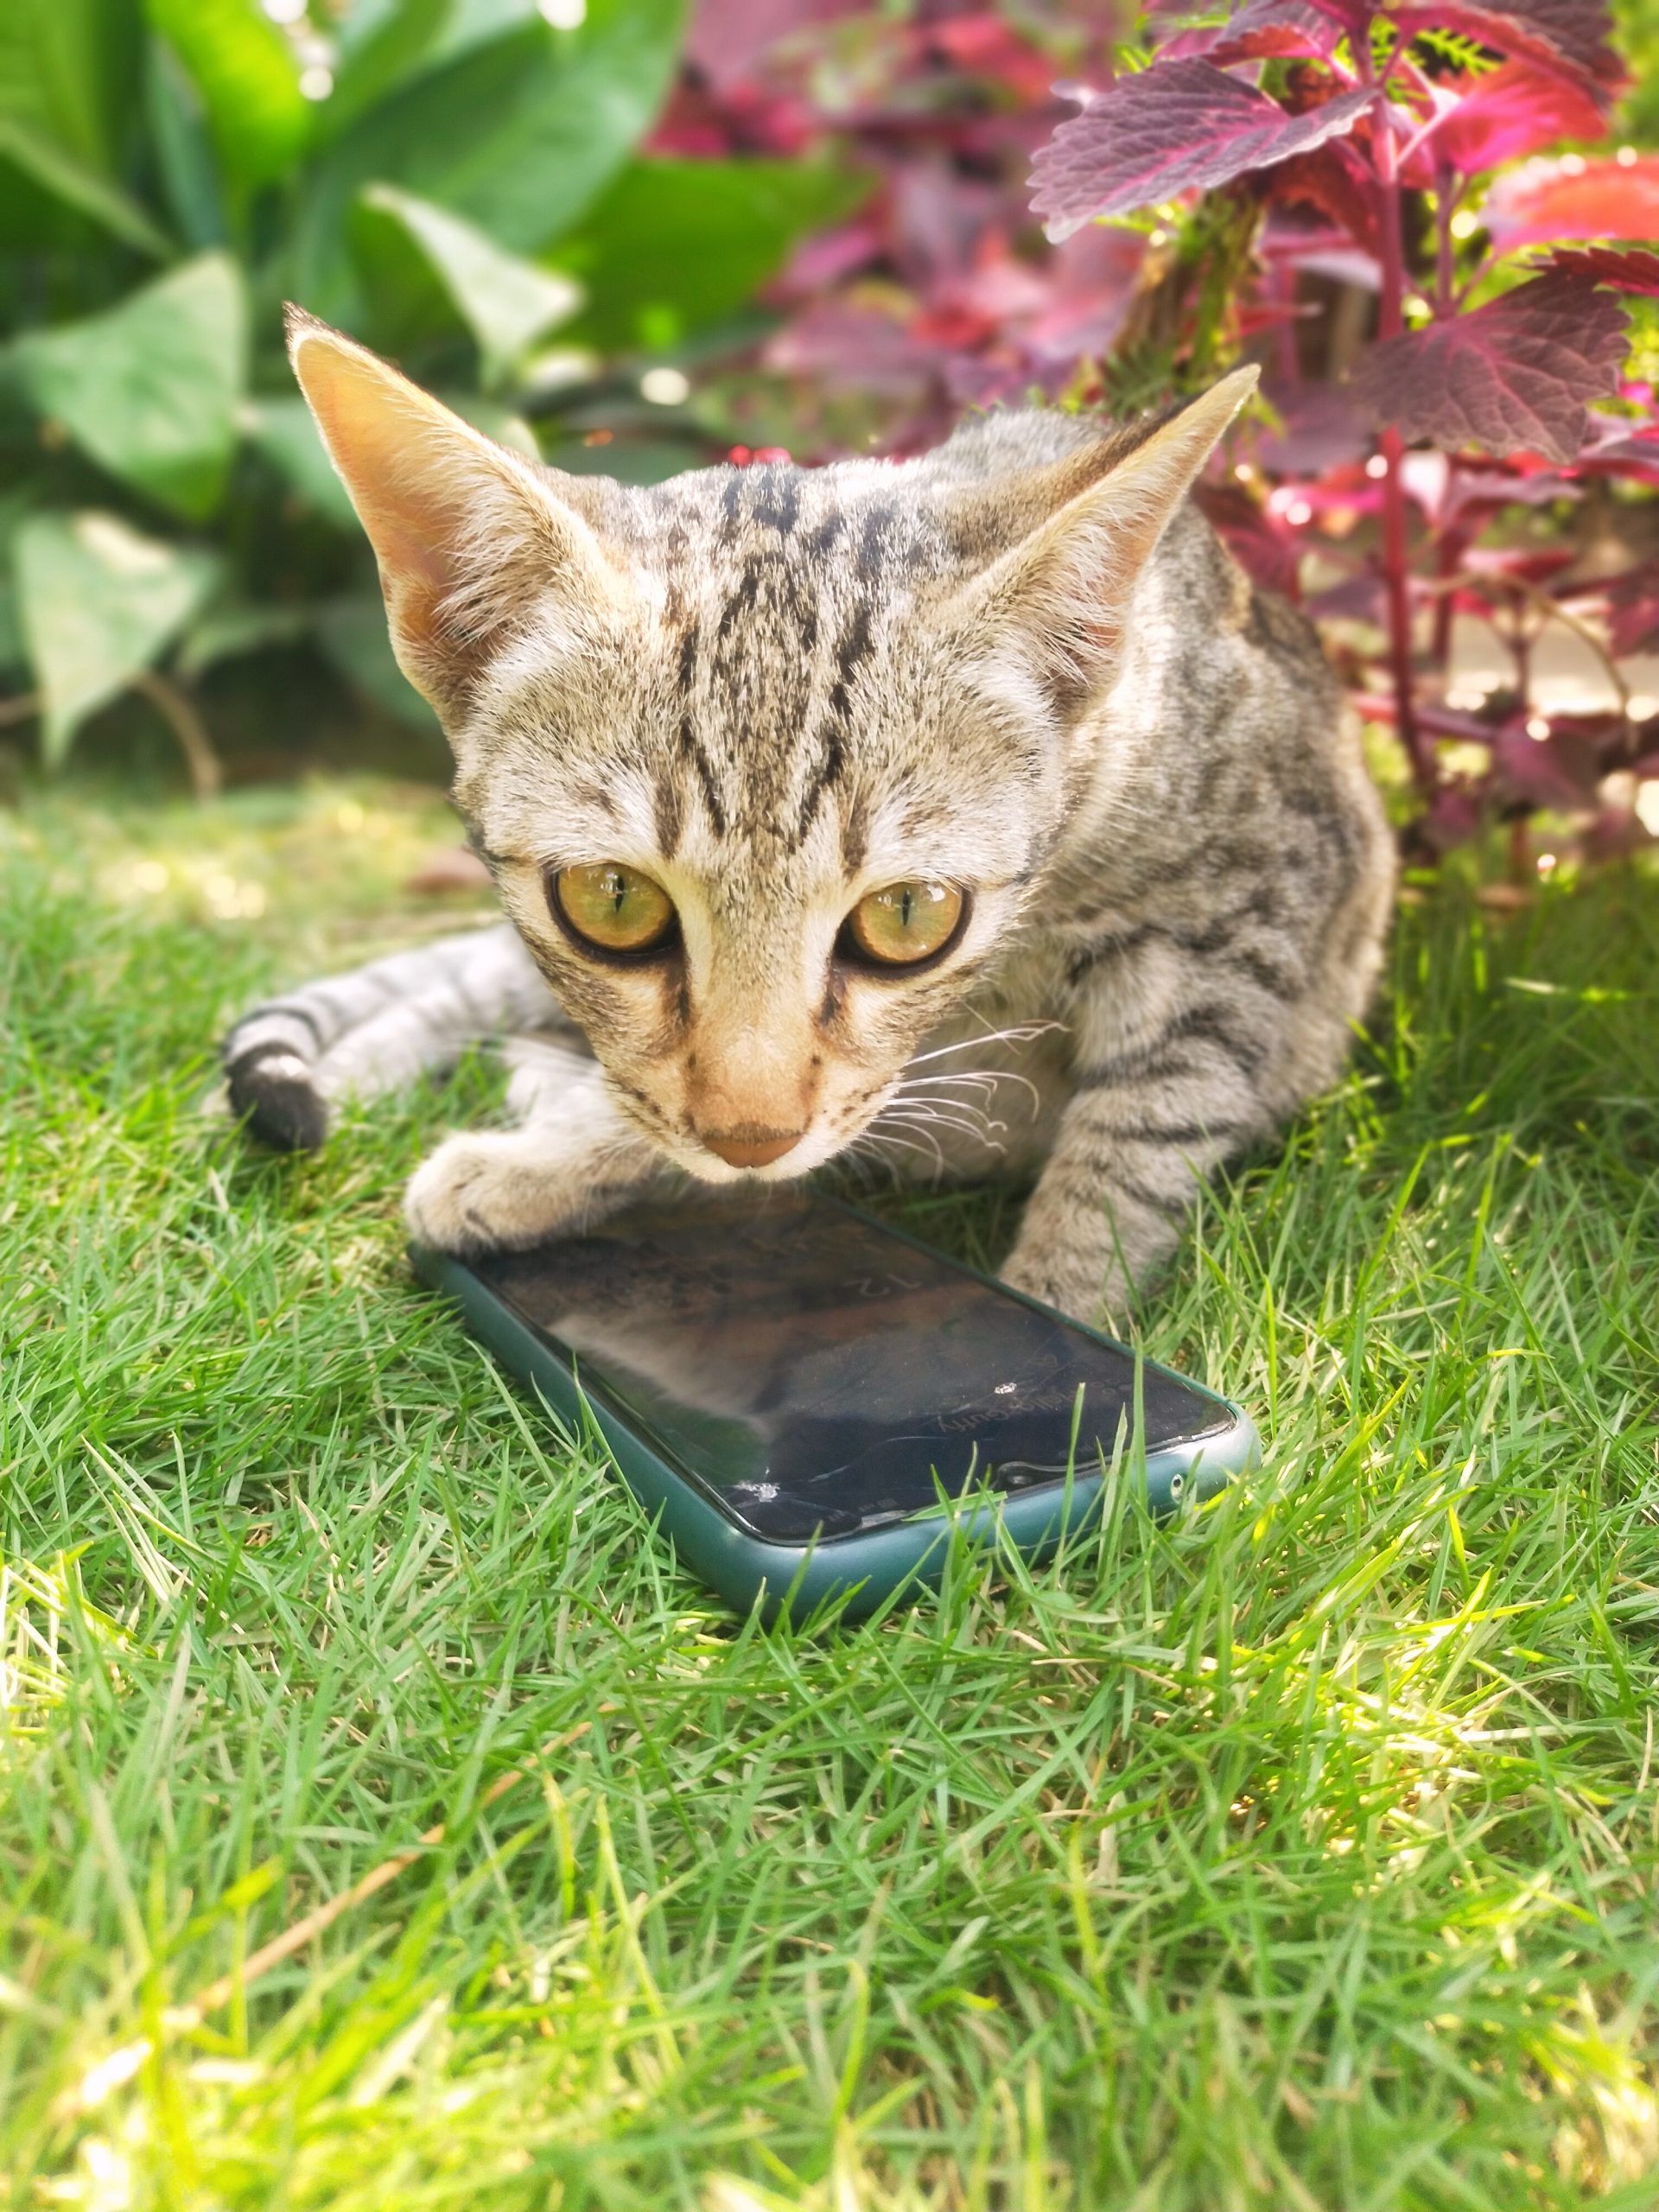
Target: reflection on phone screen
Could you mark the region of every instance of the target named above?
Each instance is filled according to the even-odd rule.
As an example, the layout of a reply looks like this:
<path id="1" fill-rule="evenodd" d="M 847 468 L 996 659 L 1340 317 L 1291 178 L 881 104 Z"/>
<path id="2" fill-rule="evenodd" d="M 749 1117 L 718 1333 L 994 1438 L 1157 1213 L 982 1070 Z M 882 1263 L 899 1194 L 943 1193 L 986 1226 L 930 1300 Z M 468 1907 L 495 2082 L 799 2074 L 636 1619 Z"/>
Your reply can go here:
<path id="1" fill-rule="evenodd" d="M 1091 1474 L 1131 1433 L 1135 1368 L 1132 1357 L 821 1198 L 785 1191 L 738 1201 L 721 1194 L 632 1208 L 587 1235 L 477 1262 L 475 1271 L 528 1325 L 574 1355 L 580 1380 L 753 1533 L 779 1541 L 847 1535 L 910 1516 L 977 1481 L 1007 1491 L 1065 1479 L 1076 1424 L 1076 1472 Z M 1154 1367 L 1143 1370 L 1142 1407 L 1147 1451 L 1220 1433 L 1231 1419 L 1222 1402 Z"/>

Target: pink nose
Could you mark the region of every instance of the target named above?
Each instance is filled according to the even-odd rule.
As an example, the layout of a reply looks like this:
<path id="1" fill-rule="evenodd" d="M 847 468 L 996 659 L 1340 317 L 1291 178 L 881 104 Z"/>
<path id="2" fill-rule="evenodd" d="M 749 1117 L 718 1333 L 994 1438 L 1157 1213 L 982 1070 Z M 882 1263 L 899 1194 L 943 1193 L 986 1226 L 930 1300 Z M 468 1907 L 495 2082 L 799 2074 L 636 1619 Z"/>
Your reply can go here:
<path id="1" fill-rule="evenodd" d="M 733 1166 L 742 1168 L 760 1168 L 779 1160 L 796 1147 L 805 1132 L 801 1129 L 784 1131 L 748 1123 L 722 1132 L 698 1132 L 704 1147 Z"/>

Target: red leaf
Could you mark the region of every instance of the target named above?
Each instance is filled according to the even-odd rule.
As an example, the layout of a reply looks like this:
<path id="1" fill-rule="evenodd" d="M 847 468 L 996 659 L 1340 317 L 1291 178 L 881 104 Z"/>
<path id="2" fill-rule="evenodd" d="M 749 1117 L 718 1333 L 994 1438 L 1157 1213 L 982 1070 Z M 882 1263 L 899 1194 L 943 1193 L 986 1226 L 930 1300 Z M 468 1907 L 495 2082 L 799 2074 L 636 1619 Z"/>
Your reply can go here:
<path id="1" fill-rule="evenodd" d="M 1421 147 L 1433 163 L 1446 162 L 1465 176 L 1535 152 L 1564 138 L 1599 138 L 1605 126 L 1598 102 L 1580 83 L 1541 68 L 1527 58 L 1508 60 L 1489 76 L 1475 79 L 1424 137 Z"/>
<path id="2" fill-rule="evenodd" d="M 1557 461 L 1571 461 L 1582 445 L 1587 423 L 1586 403 L 1613 395 L 1625 350 L 1625 312 L 1617 299 L 1573 276 L 1552 270 L 1472 313 L 1388 340 L 1372 348 L 1354 378 L 1357 391 L 1381 423 L 1395 426 L 1408 441 L 1427 441 L 1452 451 L 1473 444 L 1499 455 L 1529 450 Z"/>
<path id="3" fill-rule="evenodd" d="M 1573 75 L 1608 96 L 1624 81 L 1624 68 L 1609 40 L 1610 19 L 1605 0 L 1433 0 L 1429 5 L 1400 7 L 1390 11 L 1403 37 L 1409 38 L 1428 29 L 1460 31 L 1507 55 L 1529 58 L 1548 68 Z"/>
<path id="4" fill-rule="evenodd" d="M 1567 157 L 1564 163 L 1540 164 L 1499 180 L 1486 197 L 1480 219 L 1499 248 L 1510 251 L 1525 245 L 1565 239 L 1617 238 L 1642 239 L 1659 237 L 1659 155 L 1649 154 L 1625 163 L 1613 158 Z"/>
<path id="5" fill-rule="evenodd" d="M 1615 655 L 1623 658 L 1659 648 L 1659 563 L 1649 563 L 1614 579 L 1605 588 L 1610 642 Z"/>
<path id="6" fill-rule="evenodd" d="M 1548 257 L 1549 269 L 1562 276 L 1607 285 L 1628 294 L 1659 296 L 1659 254 L 1599 246 L 1559 250 Z"/>
<path id="7" fill-rule="evenodd" d="M 1269 393 L 1281 416 L 1282 429 L 1259 438 L 1254 456 L 1258 465 L 1275 476 L 1313 476 L 1364 459 L 1373 443 L 1369 423 L 1357 405 L 1350 389 L 1304 382 L 1281 393 L 1276 387 Z"/>
<path id="8" fill-rule="evenodd" d="M 1060 240 L 1092 219 L 1155 205 L 1187 188 L 1213 188 L 1253 169 L 1271 166 L 1349 130 L 1373 96 L 1363 88 L 1343 92 L 1317 109 L 1293 118 L 1266 95 L 1199 59 L 1159 63 L 1096 92 L 1084 92 L 1084 112 L 1062 124 L 1036 157 L 1032 180 L 1033 211 L 1046 218 L 1049 238 Z"/>
<path id="9" fill-rule="evenodd" d="M 1541 741 L 1528 735 L 1518 717 L 1492 738 L 1494 767 L 1505 791 L 1535 806 L 1572 810 L 1587 805 L 1594 798 L 1602 768 L 1595 745 L 1568 732 L 1555 731 Z"/>
<path id="10" fill-rule="evenodd" d="M 1161 60 L 1205 57 L 1218 66 L 1255 58 L 1330 58 L 1340 39 L 1340 26 L 1311 0 L 1249 0 L 1225 24 L 1207 26 L 1181 32 L 1158 48 Z"/>
<path id="11" fill-rule="evenodd" d="M 1201 483 L 1194 490 L 1193 499 L 1252 580 L 1294 601 L 1299 600 L 1300 548 L 1294 536 L 1236 485 Z"/>
<path id="12" fill-rule="evenodd" d="M 1293 157 L 1275 168 L 1270 187 L 1272 200 L 1287 204 L 1312 206 L 1335 223 L 1357 246 L 1374 255 L 1380 253 L 1380 238 L 1373 199 L 1338 144 L 1333 142 L 1307 155 Z"/>

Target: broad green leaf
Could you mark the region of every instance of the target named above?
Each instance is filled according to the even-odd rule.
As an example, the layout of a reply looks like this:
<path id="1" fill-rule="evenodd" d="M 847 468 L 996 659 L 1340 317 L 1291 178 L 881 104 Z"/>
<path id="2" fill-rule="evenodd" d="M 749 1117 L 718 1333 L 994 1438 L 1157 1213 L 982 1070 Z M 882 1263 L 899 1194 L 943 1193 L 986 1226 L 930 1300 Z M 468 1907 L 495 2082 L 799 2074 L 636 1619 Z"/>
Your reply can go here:
<path id="1" fill-rule="evenodd" d="M 197 519 L 212 512 L 222 491 L 235 440 L 235 408 L 246 376 L 246 305 L 239 270 L 227 255 L 209 252 L 141 289 L 109 313 L 22 338 L 12 351 L 19 379 L 40 411 L 61 424 L 79 445 L 113 474 L 183 514 Z"/>
<path id="2" fill-rule="evenodd" d="M 493 399 L 476 393 L 444 389 L 435 394 L 451 410 L 499 445 L 539 463 L 543 456 L 531 426 L 524 418 Z"/>
<path id="3" fill-rule="evenodd" d="M 36 247 L 54 243 L 53 202 L 69 207 L 147 253 L 167 251 L 149 215 L 123 188 L 118 171 L 137 65 L 137 20 L 130 0 L 0 0 L 0 236 L 10 245 Z M 25 184 L 4 173 L 8 165 Z"/>
<path id="4" fill-rule="evenodd" d="M 16 589 L 10 582 L 0 578 L 0 671 L 9 675 L 22 664 L 25 658 L 25 647 L 18 619 Z"/>
<path id="5" fill-rule="evenodd" d="M 118 124 L 129 89 L 133 49 L 131 11 L 124 0 L 5 0 L 0 10 L 0 117 L 29 125 L 35 134 L 60 148 L 86 169 L 111 177 L 118 155 Z"/>
<path id="6" fill-rule="evenodd" d="M 350 499 L 324 448 L 308 406 L 301 397 L 295 395 L 246 400 L 238 412 L 240 429 L 308 505 L 327 521 L 343 531 L 354 531 L 359 527 Z"/>
<path id="7" fill-rule="evenodd" d="M 321 610 L 316 620 L 317 637 L 329 659 L 374 702 L 413 727 L 431 731 L 437 727 L 435 714 L 399 670 L 390 644 L 384 604 L 377 595 L 339 599 Z"/>
<path id="8" fill-rule="evenodd" d="M 15 543 L 15 568 L 21 626 L 43 702 L 43 751 L 48 767 L 61 764 L 81 723 L 154 663 L 214 589 L 221 569 L 218 556 L 206 550 L 179 547 L 141 534 L 118 516 L 92 511 L 35 515 L 19 528 Z"/>
<path id="9" fill-rule="evenodd" d="M 295 163 L 311 131 L 312 107 L 300 92 L 296 57 L 288 40 L 252 0 L 145 0 L 149 21 L 170 42 L 201 96 L 221 162 L 229 174 L 249 186 L 283 177 Z"/>
<path id="10" fill-rule="evenodd" d="M 555 448 L 550 457 L 556 467 L 570 474 L 607 476 L 628 486 L 649 486 L 706 463 L 707 448 L 696 443 L 644 436 L 621 437 L 601 447 L 589 447 L 577 439 Z"/>
<path id="11" fill-rule="evenodd" d="M 868 194 L 871 181 L 824 165 L 758 161 L 723 162 L 642 160 L 631 163 L 583 220 L 579 232 L 554 249 L 550 258 L 585 282 L 590 301 L 573 334 L 603 348 L 661 342 L 658 334 L 665 323 L 677 331 L 701 328 L 739 310 L 779 269 L 798 238 L 848 215 Z"/>
<path id="12" fill-rule="evenodd" d="M 594 0 L 581 30 L 557 33 L 538 20 L 427 71 L 352 124 L 321 161 L 301 223 L 296 253 L 296 289 L 314 310 L 348 326 L 358 319 L 348 246 L 349 212 L 363 186 L 393 184 L 470 221 L 512 253 L 536 252 L 566 231 L 610 180 L 654 117 L 671 77 L 683 0 Z"/>
<path id="13" fill-rule="evenodd" d="M 119 186 L 90 166 L 26 118 L 0 115 L 0 162 L 8 161 L 53 198 L 92 220 L 121 241 L 159 259 L 168 257 L 172 249 L 167 236 L 144 208 Z"/>
<path id="14" fill-rule="evenodd" d="M 334 134 L 359 112 L 383 98 L 431 57 L 453 15 L 454 0 L 354 0 L 338 25 L 339 50 L 334 92 L 319 115 L 319 124 Z"/>
<path id="15" fill-rule="evenodd" d="M 537 338 L 567 319 L 582 305 L 582 292 L 575 281 L 505 251 L 470 223 L 396 188 L 382 184 L 365 188 L 364 202 L 398 223 L 416 244 L 479 344 L 486 384 L 499 383 Z"/>
<path id="16" fill-rule="evenodd" d="M 307 635 L 313 617 L 309 607 L 236 602 L 211 607 L 188 626 L 175 658 L 178 671 L 187 683 L 194 683 L 207 669 L 224 660 L 274 645 L 291 645 Z"/>
<path id="17" fill-rule="evenodd" d="M 176 226 L 192 251 L 205 251 L 226 242 L 228 234 L 223 187 L 200 99 L 176 54 L 163 39 L 150 39 L 144 81 L 145 113 L 162 194 Z"/>
<path id="18" fill-rule="evenodd" d="M 29 494 L 25 491 L 0 496 L 0 670 L 9 677 L 23 665 L 27 656 L 17 618 L 16 595 L 11 580 L 15 535 L 30 511 Z"/>

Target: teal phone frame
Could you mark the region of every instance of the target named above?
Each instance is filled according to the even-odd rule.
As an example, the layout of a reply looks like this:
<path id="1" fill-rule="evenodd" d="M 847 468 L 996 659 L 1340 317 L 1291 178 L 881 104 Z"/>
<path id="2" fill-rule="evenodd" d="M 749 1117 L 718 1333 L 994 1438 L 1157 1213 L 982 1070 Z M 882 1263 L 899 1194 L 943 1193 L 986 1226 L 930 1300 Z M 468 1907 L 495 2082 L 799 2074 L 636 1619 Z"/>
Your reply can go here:
<path id="1" fill-rule="evenodd" d="M 1109 1484 L 1105 1470 L 1077 1467 L 1061 1482 L 1005 1496 L 975 1497 L 961 1511 L 930 1512 L 874 1529 L 797 1543 L 768 1542 L 733 1522 L 690 1467 L 657 1450 L 607 1399 L 602 1385 L 581 1381 L 574 1354 L 564 1354 L 529 1325 L 461 1261 L 414 1245 L 410 1255 L 421 1279 L 459 1304 L 474 1334 L 579 1433 L 588 1423 L 601 1435 L 627 1487 L 695 1575 L 746 1614 L 761 1597 L 769 1613 L 784 1605 L 803 1618 L 831 1599 L 843 1599 L 843 1617 L 859 1618 L 909 1585 L 918 1590 L 938 1583 L 953 1534 L 983 1543 L 1001 1534 L 1027 1560 L 1037 1563 L 1067 1537 L 1080 1535 L 1100 1509 Z M 1259 1442 L 1250 1418 L 1236 1403 L 1153 1361 L 1142 1360 L 1145 1370 L 1163 1373 L 1212 1403 L 1228 1417 L 1225 1429 L 1145 1455 L 1146 1503 L 1157 1516 L 1213 1496 L 1260 1460 Z M 815 1192 L 815 1198 L 1083 1335 L 1135 1358 L 1133 1351 L 840 1199 Z"/>

